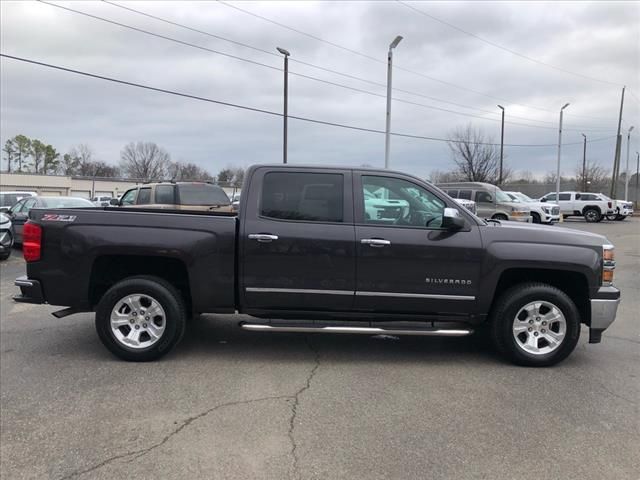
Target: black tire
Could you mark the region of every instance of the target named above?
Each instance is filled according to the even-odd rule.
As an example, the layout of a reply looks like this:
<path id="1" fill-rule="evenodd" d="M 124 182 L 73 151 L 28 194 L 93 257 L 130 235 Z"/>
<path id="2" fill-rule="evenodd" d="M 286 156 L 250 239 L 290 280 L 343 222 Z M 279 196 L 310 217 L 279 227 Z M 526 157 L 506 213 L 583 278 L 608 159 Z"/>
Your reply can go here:
<path id="1" fill-rule="evenodd" d="M 0 255 L 0 261 L 4 261 L 8 259 L 10 257 L 11 253 L 10 249 L 8 252 L 1 254 Z"/>
<path id="2" fill-rule="evenodd" d="M 625 215 L 617 214 L 615 218 L 616 221 L 623 221 L 627 218 L 626 217 Z"/>
<path id="3" fill-rule="evenodd" d="M 182 338 L 184 334 L 186 321 L 186 311 L 184 302 L 178 290 L 168 282 L 160 278 L 152 276 L 137 276 L 125 279 L 112 286 L 101 298 L 96 311 L 95 322 L 96 330 L 100 339 L 107 349 L 122 360 L 140 362 L 156 360 L 169 352 Z M 164 330 L 159 339 L 149 347 L 143 348 L 129 348 L 116 339 L 111 328 L 111 316 L 112 310 L 123 297 L 137 293 L 147 295 L 159 303 L 164 310 L 166 316 Z"/>
<path id="4" fill-rule="evenodd" d="M 594 208 L 588 208 L 583 211 L 583 215 L 586 222 L 590 223 L 594 223 L 599 222 L 601 221 L 603 216 L 602 216 L 600 211 L 598 209 Z"/>
<path id="5" fill-rule="evenodd" d="M 531 212 L 532 220 L 533 223 L 540 224 L 541 222 L 541 218 L 539 214 L 535 212 Z"/>
<path id="6" fill-rule="evenodd" d="M 617 218 L 617 214 L 608 214 L 605 216 L 608 221 L 615 221 Z"/>
<path id="7" fill-rule="evenodd" d="M 493 307 L 490 316 L 491 335 L 494 345 L 499 352 L 507 357 L 513 362 L 519 365 L 533 367 L 545 367 L 554 365 L 565 359 L 576 347 L 580 334 L 580 316 L 577 308 L 569 296 L 557 288 L 546 284 L 533 282 L 516 285 L 502 294 Z M 513 332 L 513 324 L 519 311 L 527 304 L 538 301 L 548 302 L 557 307 L 563 313 L 566 323 L 566 333 L 559 346 L 554 350 L 548 353 L 533 354 L 525 351 L 517 342 Z"/>
<path id="8" fill-rule="evenodd" d="M 502 214 L 494 214 L 492 218 L 496 220 L 504 221 L 508 221 L 508 217 L 506 215 Z"/>

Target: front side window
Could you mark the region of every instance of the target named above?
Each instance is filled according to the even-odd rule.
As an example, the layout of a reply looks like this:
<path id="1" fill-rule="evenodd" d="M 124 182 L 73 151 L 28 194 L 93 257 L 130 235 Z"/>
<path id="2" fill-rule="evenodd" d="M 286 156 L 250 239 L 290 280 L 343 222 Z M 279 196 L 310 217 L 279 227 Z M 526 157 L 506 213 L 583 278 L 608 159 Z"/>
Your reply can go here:
<path id="1" fill-rule="evenodd" d="M 344 176 L 340 174 L 317 173 L 277 172 L 271 172 L 264 175 L 260 212 L 262 216 L 286 220 L 293 220 L 323 222 L 343 222 L 344 184 Z"/>
<path id="2" fill-rule="evenodd" d="M 555 193 L 553 194 L 549 194 L 544 197 L 543 198 L 547 201 L 556 201 L 556 195 Z"/>
<path id="3" fill-rule="evenodd" d="M 14 205 L 13 206 L 10 210 L 11 213 L 14 214 L 20 212 L 24 206 L 26 200 L 24 201 L 20 201 Z"/>
<path id="4" fill-rule="evenodd" d="M 431 192 L 418 185 L 403 179 L 379 176 L 362 176 L 364 211 L 364 218 L 359 221 L 369 224 L 439 228 L 442 224 L 442 218 L 446 204 Z"/>
<path id="5" fill-rule="evenodd" d="M 135 203 L 137 194 L 137 189 L 133 189 L 128 191 L 123 194 L 121 201 L 122 206 L 123 205 L 132 205 Z"/>
<path id="6" fill-rule="evenodd" d="M 155 204 L 175 204 L 174 185 L 158 185 L 155 189 Z"/>
<path id="7" fill-rule="evenodd" d="M 28 199 L 30 200 L 26 200 L 21 211 L 23 213 L 28 213 L 31 209 L 35 207 L 36 203 L 36 200 L 34 199 Z"/>
<path id="8" fill-rule="evenodd" d="M 137 200 L 136 204 L 141 205 L 150 204 L 151 202 L 151 189 L 150 187 L 148 188 L 141 188 L 138 194 Z"/>
<path id="9" fill-rule="evenodd" d="M 567 193 L 561 193 L 559 196 L 560 201 L 569 201 L 571 198 L 571 194 Z M 554 197 L 555 199 L 555 194 Z"/>
<path id="10" fill-rule="evenodd" d="M 493 203 L 493 197 L 487 192 L 482 191 L 478 191 L 476 192 L 475 201 L 478 203 Z"/>

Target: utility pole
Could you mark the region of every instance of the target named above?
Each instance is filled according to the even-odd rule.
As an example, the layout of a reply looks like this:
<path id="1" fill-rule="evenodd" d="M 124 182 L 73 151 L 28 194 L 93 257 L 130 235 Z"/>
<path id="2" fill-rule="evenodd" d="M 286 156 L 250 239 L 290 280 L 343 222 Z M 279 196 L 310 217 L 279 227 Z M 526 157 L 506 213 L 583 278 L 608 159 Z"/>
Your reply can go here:
<path id="1" fill-rule="evenodd" d="M 499 176 L 498 185 L 501 186 L 503 178 L 503 159 L 504 137 L 504 128 L 505 112 L 505 108 L 500 105 L 496 105 L 501 109 L 502 113 L 501 118 L 502 118 L 501 125 L 501 138 L 500 155 Z"/>
<path id="2" fill-rule="evenodd" d="M 389 169 L 390 140 L 390 125 L 391 105 L 392 83 L 392 67 L 393 51 L 404 37 L 398 35 L 391 43 L 389 46 L 387 68 L 387 87 L 386 110 L 385 146 L 385 168 Z"/>
<path id="3" fill-rule="evenodd" d="M 614 159 L 614 165 L 612 177 L 612 182 L 610 192 L 610 197 L 615 200 L 616 193 L 618 176 L 621 145 L 622 139 L 620 131 L 621 131 L 621 125 L 625 92 L 626 86 L 623 86 L 622 90 L 620 107 L 618 123 L 617 132 L 616 143 L 616 147 Z"/>
<path id="4" fill-rule="evenodd" d="M 639 187 L 640 167 L 640 152 L 636 152 L 637 156 L 636 180 L 636 187 L 635 202 L 635 206 L 637 210 L 638 208 L 638 195 Z"/>
<path id="5" fill-rule="evenodd" d="M 628 197 L 629 177 L 629 158 L 630 140 L 630 136 L 631 132 L 634 128 L 634 126 L 632 126 L 628 129 L 627 144 L 627 156 L 626 160 L 625 179 L 625 198 L 624 196 L 625 201 L 628 201 Z"/>
<path id="6" fill-rule="evenodd" d="M 287 145 L 288 123 L 288 57 L 290 56 L 290 52 L 282 48 L 276 47 L 278 52 L 284 55 L 284 101 L 283 124 L 283 163 L 287 165 L 287 151 L 288 147 Z"/>
<path id="7" fill-rule="evenodd" d="M 582 135 L 584 139 L 583 146 L 583 167 L 582 171 L 583 183 L 583 191 L 587 192 L 587 188 L 586 167 L 586 157 L 587 139 L 586 135 L 584 133 L 580 134 Z"/>
<path id="8" fill-rule="evenodd" d="M 567 103 L 560 109 L 559 126 L 558 153 L 557 168 L 556 194 L 556 201 L 559 205 L 560 187 L 560 176 L 561 172 L 560 168 L 561 162 L 561 154 L 562 136 L 563 114 L 564 109 L 571 104 Z M 563 223 L 563 216 L 561 213 L 560 218 L 560 222 Z"/>

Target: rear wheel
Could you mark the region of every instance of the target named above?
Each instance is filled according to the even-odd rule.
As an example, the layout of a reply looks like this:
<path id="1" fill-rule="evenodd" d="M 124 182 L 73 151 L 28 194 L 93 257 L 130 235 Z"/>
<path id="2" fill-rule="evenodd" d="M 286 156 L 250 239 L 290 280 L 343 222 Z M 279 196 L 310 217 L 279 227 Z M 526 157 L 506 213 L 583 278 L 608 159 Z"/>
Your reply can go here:
<path id="1" fill-rule="evenodd" d="M 580 316 L 574 303 L 563 291 L 549 285 L 540 283 L 526 283 L 515 286 L 503 293 L 496 303 L 491 314 L 491 329 L 492 339 L 497 350 L 519 365 L 539 367 L 550 366 L 562 361 L 574 350 L 580 336 Z"/>
<path id="2" fill-rule="evenodd" d="M 113 286 L 104 294 L 97 308 L 95 322 L 98 335 L 105 346 L 118 357 L 128 361 L 149 361 L 157 359 L 169 352 L 180 340 L 184 334 L 186 317 L 185 306 L 180 294 L 168 281 L 152 276 L 139 276 L 126 279 Z"/>
<path id="3" fill-rule="evenodd" d="M 583 215 L 585 219 L 585 221 L 589 223 L 593 223 L 598 222 L 602 220 L 602 216 L 599 210 L 598 210 L 594 208 L 588 208 L 583 211 Z"/>

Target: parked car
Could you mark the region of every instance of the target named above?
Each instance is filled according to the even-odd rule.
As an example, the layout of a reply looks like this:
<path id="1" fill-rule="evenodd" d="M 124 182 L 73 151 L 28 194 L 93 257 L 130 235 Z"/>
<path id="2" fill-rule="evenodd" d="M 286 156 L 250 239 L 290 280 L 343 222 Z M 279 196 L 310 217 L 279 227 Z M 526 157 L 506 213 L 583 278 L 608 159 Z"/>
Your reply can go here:
<path id="1" fill-rule="evenodd" d="M 606 214 L 606 218 L 611 221 L 623 221 L 627 217 L 633 215 L 633 202 L 621 200 L 613 200 L 613 213 Z"/>
<path id="2" fill-rule="evenodd" d="M 101 207 L 105 207 L 110 205 L 113 198 L 112 196 L 96 196 L 91 199 L 92 203 L 96 206 Z"/>
<path id="3" fill-rule="evenodd" d="M 241 194 L 240 192 L 233 194 L 230 200 L 231 200 L 232 210 L 235 212 L 239 211 L 240 202 Z"/>
<path id="4" fill-rule="evenodd" d="M 521 202 L 527 205 L 530 209 L 533 223 L 546 223 L 551 224 L 560 221 L 560 205 L 547 202 L 542 202 L 535 200 L 520 192 L 510 191 L 505 191 L 506 194 L 515 201 Z"/>
<path id="5" fill-rule="evenodd" d="M 458 198 L 476 201 L 477 215 L 483 218 L 489 218 L 499 220 L 508 220 L 524 222 L 532 222 L 530 208 L 519 201 L 515 201 L 496 186 L 487 183 L 479 182 L 459 182 L 455 183 L 449 183 L 437 184 L 437 186 L 443 190 L 454 199 Z"/>
<path id="6" fill-rule="evenodd" d="M 614 248 L 605 236 L 581 231 L 510 222 L 485 222 L 438 189 L 417 177 L 387 170 L 289 166 L 280 164 L 249 167 L 239 214 L 125 209 L 34 210 L 24 230 L 27 276 L 15 280 L 21 291 L 15 301 L 65 306 L 55 317 L 94 310 L 97 334 L 108 350 L 128 361 L 155 360 L 170 351 L 183 336 L 187 318 L 205 312 L 251 315 L 237 318 L 241 328 L 249 331 L 454 336 L 463 336 L 486 324 L 496 348 L 517 363 L 532 366 L 550 366 L 567 357 L 578 343 L 582 322 L 589 327 L 589 342 L 600 343 L 602 333 L 615 319 L 621 291 L 613 286 Z M 366 217 L 365 193 L 375 191 L 385 198 L 401 198 L 409 207 L 393 220 Z"/>
<path id="7" fill-rule="evenodd" d="M 551 192 L 540 198 L 540 202 L 553 202 L 559 204 L 561 213 L 564 217 L 577 216 L 583 216 L 586 222 L 599 222 L 607 215 L 614 213 L 612 200 L 602 194 L 596 193 L 580 192 L 571 191 L 567 192 L 559 192 L 559 201 L 556 200 L 556 192 Z"/>
<path id="8" fill-rule="evenodd" d="M 0 260 L 4 260 L 8 259 L 11 254 L 12 248 L 14 243 L 13 239 L 13 235 L 11 229 L 11 220 L 8 215 L 0 212 Z"/>
<path id="9" fill-rule="evenodd" d="M 23 243 L 23 227 L 28 219 L 31 209 L 36 208 L 62 209 L 71 208 L 95 208 L 94 204 L 86 199 L 76 197 L 54 196 L 34 196 L 36 197 L 23 198 L 9 210 L 8 214 L 12 223 L 12 232 L 15 244 L 20 245 Z"/>
<path id="10" fill-rule="evenodd" d="M 474 201 L 465 199 L 456 198 L 455 201 L 461 205 L 466 208 L 474 214 L 477 214 L 477 209 L 476 204 Z"/>
<path id="11" fill-rule="evenodd" d="M 381 194 L 377 197 L 375 194 L 365 190 L 364 193 L 365 217 L 368 219 L 388 220 L 389 222 L 393 222 L 400 216 L 402 216 L 409 205 L 407 201 L 400 199 L 390 199 L 382 198 Z"/>
<path id="12" fill-rule="evenodd" d="M 6 212 L 14 205 L 23 198 L 28 197 L 36 196 L 36 192 L 28 191 L 4 191 L 0 193 L 0 212 Z"/>
<path id="13" fill-rule="evenodd" d="M 160 182 L 143 184 L 126 191 L 119 200 L 111 199 L 111 205 L 123 207 L 137 207 L 182 210 L 232 212 L 233 208 L 230 200 L 225 191 L 219 186 L 206 182 Z"/>

